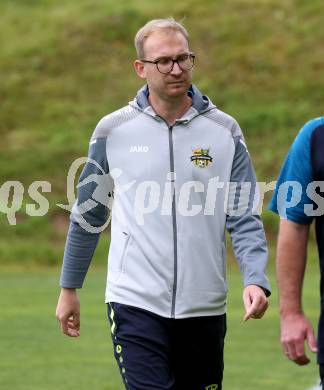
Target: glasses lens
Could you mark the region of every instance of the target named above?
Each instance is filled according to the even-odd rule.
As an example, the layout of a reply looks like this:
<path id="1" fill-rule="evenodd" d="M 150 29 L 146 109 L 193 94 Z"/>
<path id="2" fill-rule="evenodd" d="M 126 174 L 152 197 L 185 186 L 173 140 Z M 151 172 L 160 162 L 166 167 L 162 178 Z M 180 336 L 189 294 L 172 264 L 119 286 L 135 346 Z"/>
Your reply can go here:
<path id="1" fill-rule="evenodd" d="M 193 67 L 194 63 L 194 56 L 190 54 L 186 54 L 179 56 L 176 61 L 172 61 L 174 60 L 170 58 L 165 58 L 161 59 L 157 62 L 157 66 L 159 71 L 164 74 L 170 73 L 173 67 L 174 62 L 177 62 L 182 70 L 189 70 Z"/>
<path id="2" fill-rule="evenodd" d="M 193 60 L 194 62 L 193 56 L 189 55 L 183 55 L 178 58 L 178 62 L 181 68 L 187 70 L 191 69 L 193 66 Z"/>
<path id="3" fill-rule="evenodd" d="M 172 68 L 173 62 L 171 58 L 162 58 L 164 59 L 160 59 L 157 63 L 158 70 L 162 73 L 168 73 L 170 72 Z"/>

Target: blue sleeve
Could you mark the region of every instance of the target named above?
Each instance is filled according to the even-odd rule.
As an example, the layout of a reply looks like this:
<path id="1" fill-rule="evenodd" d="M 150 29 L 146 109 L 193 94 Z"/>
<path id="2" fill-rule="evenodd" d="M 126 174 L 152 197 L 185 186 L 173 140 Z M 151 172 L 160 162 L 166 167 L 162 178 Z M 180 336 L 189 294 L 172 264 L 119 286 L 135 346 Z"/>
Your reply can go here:
<path id="1" fill-rule="evenodd" d="M 60 286 L 67 288 L 81 288 L 98 242 L 101 230 L 103 230 L 108 219 L 108 209 L 109 199 L 112 198 L 113 186 L 112 180 L 109 175 L 109 169 L 106 154 L 106 138 L 102 138 L 91 141 L 87 162 L 80 176 L 78 184 L 77 198 L 71 212 L 70 221 L 70 225 L 65 246 L 62 270 L 61 271 Z"/>
<path id="2" fill-rule="evenodd" d="M 300 224 L 310 224 L 312 221 L 312 217 L 305 214 L 304 207 L 307 204 L 312 204 L 313 202 L 307 195 L 306 190 L 309 183 L 313 181 L 313 172 L 311 158 L 311 141 L 313 132 L 318 126 L 322 124 L 322 118 L 318 118 L 310 121 L 303 126 L 292 145 L 285 160 L 280 173 L 273 196 L 269 205 L 269 209 L 276 213 L 281 217 Z"/>

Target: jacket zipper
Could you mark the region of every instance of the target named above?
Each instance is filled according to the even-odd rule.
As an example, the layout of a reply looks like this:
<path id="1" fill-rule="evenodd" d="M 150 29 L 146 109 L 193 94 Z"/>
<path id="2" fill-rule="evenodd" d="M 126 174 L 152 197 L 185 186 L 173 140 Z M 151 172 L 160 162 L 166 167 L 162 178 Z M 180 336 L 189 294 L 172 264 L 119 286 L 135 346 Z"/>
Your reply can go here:
<path id="1" fill-rule="evenodd" d="M 172 295 L 171 318 L 175 318 L 175 303 L 176 299 L 177 281 L 177 268 L 178 264 L 177 253 L 177 224 L 176 215 L 175 192 L 175 181 L 174 162 L 173 139 L 173 133 L 172 135 L 173 126 L 168 125 L 169 133 L 169 141 L 170 163 L 170 171 L 173 175 L 172 180 L 172 212 L 173 232 L 174 254 L 174 277 Z"/>

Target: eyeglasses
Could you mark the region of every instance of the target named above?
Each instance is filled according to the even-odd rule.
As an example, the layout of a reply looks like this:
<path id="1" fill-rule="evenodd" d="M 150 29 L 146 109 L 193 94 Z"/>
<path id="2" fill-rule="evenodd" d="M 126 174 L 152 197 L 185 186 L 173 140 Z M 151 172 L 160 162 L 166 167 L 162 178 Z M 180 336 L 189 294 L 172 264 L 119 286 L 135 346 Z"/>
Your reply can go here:
<path id="1" fill-rule="evenodd" d="M 156 60 L 154 61 L 145 60 L 141 60 L 142 62 L 155 64 L 159 72 L 163 74 L 167 74 L 171 72 L 173 68 L 175 63 L 177 63 L 181 70 L 186 71 L 184 70 L 189 70 L 193 68 L 194 64 L 195 55 L 193 53 L 189 53 L 187 54 L 183 54 L 174 59 L 168 57 L 164 57 Z"/>

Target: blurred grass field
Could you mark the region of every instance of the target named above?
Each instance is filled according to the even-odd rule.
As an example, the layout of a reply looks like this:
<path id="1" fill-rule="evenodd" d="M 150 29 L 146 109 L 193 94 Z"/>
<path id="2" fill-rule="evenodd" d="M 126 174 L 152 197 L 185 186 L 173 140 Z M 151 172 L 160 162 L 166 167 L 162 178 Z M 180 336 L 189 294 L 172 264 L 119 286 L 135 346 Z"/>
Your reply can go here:
<path id="1" fill-rule="evenodd" d="M 0 274 L 0 294 L 1 298 L 0 335 L 1 354 L 0 365 L 0 388 L 6 390 L 119 390 L 123 389 L 113 354 L 109 330 L 106 320 L 106 308 L 103 302 L 106 268 L 99 266 L 95 266 L 89 271 L 84 288 L 80 290 L 81 306 L 81 338 L 71 339 L 61 334 L 58 323 L 54 315 L 58 293 L 58 283 L 59 272 L 57 268 L 38 270 L 6 270 Z M 279 343 L 279 326 L 277 308 L 277 298 L 275 288 L 271 300 L 271 304 L 265 317 L 261 320 L 242 321 L 243 314 L 241 277 L 235 264 L 229 263 L 229 281 L 230 291 L 228 307 L 228 329 L 226 339 L 224 389 L 231 390 L 305 390 L 314 385 L 318 376 L 314 355 L 309 366 L 299 367 L 288 361 L 282 353 Z M 307 313 L 315 325 L 318 314 L 318 266 L 313 256 L 309 261 L 305 283 L 304 298 Z M 268 273 L 274 285 L 274 273 L 271 266 Z M 202 349 L 205 342 L 202 336 Z"/>

